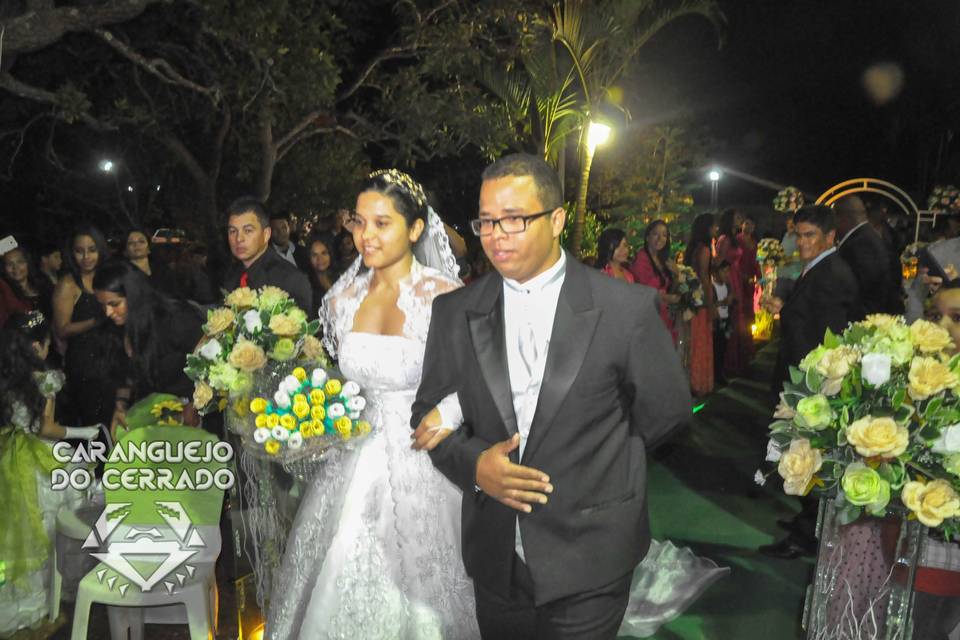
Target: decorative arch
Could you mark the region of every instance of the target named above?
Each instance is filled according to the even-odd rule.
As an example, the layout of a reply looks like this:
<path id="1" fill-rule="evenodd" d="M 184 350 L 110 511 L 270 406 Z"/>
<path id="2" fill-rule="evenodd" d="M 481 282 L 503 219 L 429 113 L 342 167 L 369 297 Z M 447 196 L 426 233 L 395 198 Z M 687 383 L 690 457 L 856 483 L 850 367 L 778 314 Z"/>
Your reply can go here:
<path id="1" fill-rule="evenodd" d="M 890 182 L 873 178 L 857 178 L 841 182 L 823 192 L 817 199 L 815 204 L 830 206 L 842 197 L 853 194 L 867 192 L 881 195 L 892 201 L 905 213 L 916 220 L 914 243 L 919 239 L 919 230 L 921 222 L 935 222 L 937 213 L 933 211 L 921 210 L 906 192 Z"/>

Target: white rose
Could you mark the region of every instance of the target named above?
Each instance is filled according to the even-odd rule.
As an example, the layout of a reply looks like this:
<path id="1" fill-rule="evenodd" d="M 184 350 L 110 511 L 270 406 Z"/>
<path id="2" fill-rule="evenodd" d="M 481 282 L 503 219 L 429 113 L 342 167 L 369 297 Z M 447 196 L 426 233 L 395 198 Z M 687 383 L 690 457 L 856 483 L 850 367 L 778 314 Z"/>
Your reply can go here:
<path id="1" fill-rule="evenodd" d="M 931 449 L 934 453 L 945 454 L 960 453 L 960 424 L 956 424 L 951 426 L 944 428 L 941 433 L 940 437 L 931 444 Z"/>
<path id="2" fill-rule="evenodd" d="M 290 397 L 284 390 L 280 389 L 274 395 L 274 401 L 277 407 L 283 409 L 289 408 L 291 403 Z"/>
<path id="3" fill-rule="evenodd" d="M 760 486 L 764 486 L 766 481 L 766 477 L 759 469 L 755 473 L 754 480 L 756 484 Z"/>
<path id="4" fill-rule="evenodd" d="M 322 388 L 325 383 L 327 379 L 327 373 L 322 369 L 318 368 L 314 369 L 311 375 L 311 385 L 315 388 Z"/>
<path id="5" fill-rule="evenodd" d="M 343 416 L 346 414 L 346 410 L 343 404 L 339 403 L 334 403 L 329 406 L 327 411 L 327 415 L 335 419 Z"/>
<path id="6" fill-rule="evenodd" d="M 347 408 L 352 412 L 359 412 L 363 410 L 366 405 L 366 399 L 360 396 L 356 396 L 350 398 L 347 402 Z"/>
<path id="7" fill-rule="evenodd" d="M 876 353 L 869 353 L 864 355 L 861 361 L 862 369 L 861 375 L 864 380 L 873 386 L 878 386 L 883 384 L 890 380 L 892 360 L 890 356 L 886 354 Z"/>
<path id="8" fill-rule="evenodd" d="M 782 449 L 778 443 L 772 439 L 770 439 L 767 444 L 766 461 L 771 462 L 778 462 L 782 455 Z"/>
<path id="9" fill-rule="evenodd" d="M 268 440 L 270 436 L 270 430 L 264 427 L 255 429 L 254 434 L 254 439 L 257 444 L 262 444 Z"/>
<path id="10" fill-rule="evenodd" d="M 282 426 L 276 426 L 271 430 L 271 434 L 274 439 L 278 441 L 282 442 L 287 440 L 290 434 L 286 428 Z"/>
<path id="11" fill-rule="evenodd" d="M 292 450 L 296 450 L 300 449 L 303 445 L 303 439 L 302 435 L 298 432 L 293 432 L 289 434 L 287 441 L 287 446 Z"/>
<path id="12" fill-rule="evenodd" d="M 211 340 L 206 343 L 200 348 L 199 352 L 201 356 L 208 360 L 215 360 L 222 354 L 222 345 L 216 340 Z"/>
<path id="13" fill-rule="evenodd" d="M 283 380 L 280 385 L 280 389 L 284 391 L 288 394 L 292 394 L 296 393 L 299 389 L 301 383 L 296 377 L 292 375 L 287 375 Z"/>
<path id="14" fill-rule="evenodd" d="M 357 396 L 360 392 L 360 387 L 356 382 L 352 381 L 347 381 L 343 386 L 340 395 L 346 398 Z"/>
<path id="15" fill-rule="evenodd" d="M 251 309 L 244 313 L 243 318 L 247 332 L 252 333 L 262 330 L 263 326 L 259 310 Z"/>

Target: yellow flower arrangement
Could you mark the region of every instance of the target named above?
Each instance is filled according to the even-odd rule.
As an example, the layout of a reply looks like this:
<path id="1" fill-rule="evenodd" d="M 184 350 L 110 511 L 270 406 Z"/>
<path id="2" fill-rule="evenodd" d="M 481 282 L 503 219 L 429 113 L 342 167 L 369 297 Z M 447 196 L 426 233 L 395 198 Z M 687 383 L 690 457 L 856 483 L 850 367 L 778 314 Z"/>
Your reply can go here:
<path id="1" fill-rule="evenodd" d="M 234 346 L 228 358 L 228 363 L 232 366 L 246 372 L 253 372 L 262 369 L 267 361 L 267 357 L 263 349 L 253 342 L 246 340 L 240 340 Z"/>
<path id="2" fill-rule="evenodd" d="M 233 325 L 235 318 L 233 311 L 227 308 L 219 308 L 209 312 L 205 328 L 206 335 L 213 336 L 221 333 Z"/>
<path id="3" fill-rule="evenodd" d="M 897 423 L 891 417 L 881 417 L 875 418 L 869 415 L 853 422 L 847 427 L 846 432 L 847 439 L 861 456 L 872 457 L 894 458 L 900 455 L 906 450 L 909 443 L 909 432 L 907 428 Z"/>
<path id="4" fill-rule="evenodd" d="M 257 302 L 257 294 L 251 289 L 246 287 L 242 287 L 234 290 L 227 295 L 224 302 L 228 306 L 240 308 L 250 308 L 256 306 Z"/>
<path id="5" fill-rule="evenodd" d="M 960 513 L 960 497 L 948 482 L 940 478 L 927 483 L 915 481 L 907 482 L 902 491 L 901 497 L 905 506 L 917 515 L 918 520 L 927 527 L 939 527 L 945 519 L 957 517 Z"/>

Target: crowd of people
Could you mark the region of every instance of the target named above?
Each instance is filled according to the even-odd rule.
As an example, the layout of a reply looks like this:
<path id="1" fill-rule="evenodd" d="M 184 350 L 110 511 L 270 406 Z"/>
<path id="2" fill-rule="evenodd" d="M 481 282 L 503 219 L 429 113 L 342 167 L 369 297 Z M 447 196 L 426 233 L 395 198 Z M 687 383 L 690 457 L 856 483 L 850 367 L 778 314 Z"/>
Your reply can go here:
<path id="1" fill-rule="evenodd" d="M 376 172 L 363 184 L 353 210 L 332 215 L 332 227 L 297 238 L 290 214 L 272 212 L 257 198 L 241 197 L 226 207 L 224 233 L 231 260 L 220 276 L 211 276 L 203 245 L 180 247 L 177 261 L 162 260 L 145 229 L 129 229 L 111 245 L 101 230 L 85 224 L 73 230 L 62 247 L 17 245 L 0 256 L 0 421 L 8 438 L 0 444 L 0 504 L 22 507 L 30 516 L 0 536 L 0 551 L 24 559 L 6 566 L 8 582 L 0 587 L 0 636 L 35 623 L 48 607 L 41 570 L 50 555 L 52 514 L 71 496 L 45 494 L 37 473 L 51 468 L 49 441 L 117 440 L 132 403 L 157 391 L 190 399 L 193 386 L 183 368 L 202 339 L 207 308 L 236 287 L 279 287 L 324 328 L 323 342 L 344 373 L 364 388 L 376 429 L 361 447 L 329 463 L 306 487 L 268 611 L 270 637 L 366 636 L 384 627 L 404 628 L 414 637 L 615 637 L 623 618 L 648 619 L 647 595 L 630 587 L 661 563 L 685 563 L 668 588 L 674 616 L 723 572 L 709 561 L 649 537 L 642 457 L 688 417 L 692 400 L 747 372 L 755 348 L 751 329 L 758 306 L 780 317 L 780 350 L 771 389 L 779 391 L 789 369 L 833 331 L 873 313 L 904 314 L 905 300 L 896 234 L 852 195 L 831 207 L 807 206 L 788 217 L 783 243 L 800 258 L 782 267 L 775 288 L 760 290 L 756 222 L 735 209 L 696 215 L 682 252 L 675 255 L 666 221 L 651 221 L 633 257 L 625 231 L 611 226 L 600 235 L 594 264 L 584 265 L 559 246 L 565 217 L 556 173 L 539 158 L 518 154 L 496 161 L 483 175 L 478 217 L 470 222 L 481 250 L 475 251 L 429 207 L 421 185 L 397 170 Z M 951 281 L 924 273 L 917 280 L 937 297 L 920 309 L 960 337 L 960 300 Z M 813 546 L 813 502 L 808 500 L 798 518 L 782 523 L 790 535 L 763 551 L 783 557 L 803 555 Z M 342 584 L 352 584 L 354 610 L 331 597 Z M 183 423 L 210 429 L 188 400 Z"/>

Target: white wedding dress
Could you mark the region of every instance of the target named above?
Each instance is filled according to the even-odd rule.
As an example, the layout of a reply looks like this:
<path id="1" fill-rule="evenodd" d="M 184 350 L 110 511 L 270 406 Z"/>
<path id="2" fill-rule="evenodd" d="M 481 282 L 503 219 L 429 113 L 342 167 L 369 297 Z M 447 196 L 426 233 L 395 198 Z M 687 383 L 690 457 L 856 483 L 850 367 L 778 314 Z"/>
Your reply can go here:
<path id="1" fill-rule="evenodd" d="M 270 606 L 266 637 L 275 639 L 453 640 L 479 638 L 472 582 L 465 573 L 460 554 L 460 490 L 434 468 L 427 453 L 411 450 L 411 408 L 419 384 L 433 298 L 460 285 L 439 272 L 414 262 L 409 278 L 402 285 L 397 305 L 406 315 L 402 337 L 352 332 L 353 319 L 368 289 L 371 272 L 358 274 L 352 284 L 325 303 L 326 319 L 344 376 L 359 383 L 368 402 L 366 416 L 375 429 L 355 451 L 334 451 L 308 489 L 295 520 Z"/>

